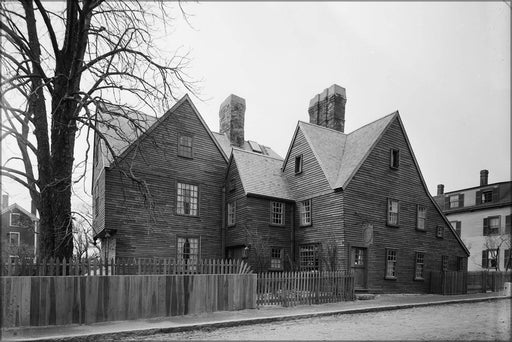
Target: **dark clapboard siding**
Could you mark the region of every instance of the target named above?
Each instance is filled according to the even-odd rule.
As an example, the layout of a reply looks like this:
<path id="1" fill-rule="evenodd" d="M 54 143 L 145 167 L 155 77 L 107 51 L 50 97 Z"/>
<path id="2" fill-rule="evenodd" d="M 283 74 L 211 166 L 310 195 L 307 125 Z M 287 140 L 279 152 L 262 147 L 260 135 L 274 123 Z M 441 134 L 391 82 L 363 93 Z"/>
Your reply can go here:
<path id="1" fill-rule="evenodd" d="M 125 171 L 131 167 L 133 174 L 147 184 L 154 204 L 154 210 L 150 211 L 137 184 L 133 182 L 116 168 L 107 171 L 106 176 L 107 197 L 106 202 L 106 227 L 117 229 L 116 242 L 116 257 L 175 257 L 177 236 L 201 237 L 200 258 L 218 258 L 223 256 L 221 249 L 222 197 L 222 188 L 225 174 L 226 162 L 189 103 L 187 98 L 144 139 L 140 140 L 121 163 Z M 176 189 L 178 181 L 199 186 L 199 213 L 198 217 L 176 215 Z M 193 159 L 177 157 L 178 131 L 193 134 Z"/>
<path id="2" fill-rule="evenodd" d="M 233 158 L 229 166 L 225 184 L 226 192 L 225 223 L 226 227 L 226 247 L 240 246 L 246 244 L 246 229 L 248 221 L 248 203 L 242 183 L 240 178 L 235 159 Z M 227 227 L 227 203 L 231 202 L 236 200 L 236 224 L 231 227 Z M 232 178 L 235 183 L 235 189 L 231 192 L 229 188 L 229 183 Z"/>
<path id="3" fill-rule="evenodd" d="M 422 183 L 398 120 L 394 119 L 380 140 L 344 191 L 345 195 L 345 228 L 347 244 L 352 245 L 363 246 L 362 231 L 363 222 L 373 224 L 374 240 L 368 249 L 368 287 L 372 289 L 380 289 L 386 292 L 425 292 L 428 285 L 428 278 L 424 281 L 414 281 L 415 252 L 425 252 L 425 275 L 429 271 L 440 271 L 442 254 L 449 256 L 448 270 L 456 270 L 458 257 L 467 257 L 463 249 L 430 199 L 427 190 Z M 385 280 L 385 254 L 386 248 L 398 249 L 397 262 L 397 280 Z M 400 209 L 399 228 L 386 226 L 387 198 L 393 198 L 400 201 Z M 426 232 L 416 230 L 416 209 L 417 203 L 427 207 Z M 398 148 L 400 152 L 400 167 L 396 170 L 390 168 L 390 148 Z M 444 239 L 436 238 L 436 228 L 439 224 L 445 227 Z"/>

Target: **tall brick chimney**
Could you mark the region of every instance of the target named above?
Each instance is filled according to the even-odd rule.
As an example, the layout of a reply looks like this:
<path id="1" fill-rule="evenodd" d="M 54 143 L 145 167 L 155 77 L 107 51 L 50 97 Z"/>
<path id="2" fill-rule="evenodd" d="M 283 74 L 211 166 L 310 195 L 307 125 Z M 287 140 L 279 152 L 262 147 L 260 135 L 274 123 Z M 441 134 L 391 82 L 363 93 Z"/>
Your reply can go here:
<path id="1" fill-rule="evenodd" d="M 1 205 L 1 209 L 7 208 L 9 205 L 9 196 L 7 194 L 3 194 L 2 197 Z"/>
<path id="2" fill-rule="evenodd" d="M 480 171 L 480 186 L 483 186 L 488 185 L 488 177 L 489 171 L 485 169 Z"/>
<path id="3" fill-rule="evenodd" d="M 319 125 L 339 131 L 344 133 L 345 113 L 345 105 L 347 100 L 345 88 L 335 84 L 333 85 L 311 99 L 308 111 L 310 119 L 310 123 Z"/>
<path id="4" fill-rule="evenodd" d="M 439 184 L 437 187 L 437 195 L 443 195 L 444 193 L 444 186 L 443 184 Z"/>
<path id="5" fill-rule="evenodd" d="M 246 105 L 244 99 L 232 94 L 227 97 L 221 105 L 219 110 L 220 124 L 220 133 L 222 134 L 226 133 L 230 140 L 231 144 L 240 147 L 244 146 L 244 122 Z"/>

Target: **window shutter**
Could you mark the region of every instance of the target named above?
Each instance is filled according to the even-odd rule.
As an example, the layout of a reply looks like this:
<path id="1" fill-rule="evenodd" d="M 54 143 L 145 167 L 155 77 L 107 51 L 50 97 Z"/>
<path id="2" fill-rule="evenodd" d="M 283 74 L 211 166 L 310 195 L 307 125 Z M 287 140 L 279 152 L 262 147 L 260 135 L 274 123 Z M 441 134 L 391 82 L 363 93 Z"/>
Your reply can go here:
<path id="1" fill-rule="evenodd" d="M 511 232 L 511 215 L 507 215 L 505 218 L 506 223 L 505 226 L 505 234 L 510 234 Z"/>
<path id="2" fill-rule="evenodd" d="M 459 208 L 462 208 L 464 205 L 464 194 L 459 194 Z"/>
<path id="3" fill-rule="evenodd" d="M 493 189 L 492 196 L 492 200 L 495 204 L 496 203 L 499 201 L 499 187 L 497 187 Z"/>
<path id="4" fill-rule="evenodd" d="M 456 224 L 456 231 L 459 236 L 461 235 L 461 221 L 457 221 Z"/>
<path id="5" fill-rule="evenodd" d="M 488 255 L 487 250 L 483 250 L 482 253 L 482 268 L 488 268 L 488 261 L 487 257 Z"/>
<path id="6" fill-rule="evenodd" d="M 489 235 L 489 220 L 488 218 L 484 218 L 483 221 L 483 235 L 485 236 Z"/>
<path id="7" fill-rule="evenodd" d="M 476 204 L 478 205 L 482 204 L 482 191 L 480 190 L 476 192 Z"/>
<path id="8" fill-rule="evenodd" d="M 444 208 L 445 210 L 450 209 L 450 200 L 449 196 L 446 196 L 445 199 L 444 204 Z"/>

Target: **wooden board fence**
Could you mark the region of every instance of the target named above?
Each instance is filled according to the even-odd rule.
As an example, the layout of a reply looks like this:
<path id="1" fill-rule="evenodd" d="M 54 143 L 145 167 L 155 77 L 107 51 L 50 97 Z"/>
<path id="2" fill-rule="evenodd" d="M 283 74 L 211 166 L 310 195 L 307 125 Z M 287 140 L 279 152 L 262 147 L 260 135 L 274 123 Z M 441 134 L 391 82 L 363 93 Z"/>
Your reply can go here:
<path id="1" fill-rule="evenodd" d="M 19 327 L 76 324 L 89 324 L 98 322 L 172 316 L 219 311 L 227 311 L 256 308 L 256 274 L 203 274 L 201 275 L 148 275 L 83 277 L 79 276 L 37 277 L 0 277 L 0 288 L 3 304 L 2 311 L 3 327 Z"/>
<path id="2" fill-rule="evenodd" d="M 257 281 L 257 305 L 272 305 L 293 306 L 301 304 L 315 304 L 337 302 L 351 300 L 355 299 L 354 290 L 354 278 L 352 274 L 340 271 L 338 272 L 271 272 L 258 274 Z"/>
<path id="3" fill-rule="evenodd" d="M 486 271 L 472 271 L 468 273 L 467 288 L 468 292 L 484 292 L 491 291 L 495 292 L 503 290 L 505 282 L 512 282 L 512 272 Z"/>

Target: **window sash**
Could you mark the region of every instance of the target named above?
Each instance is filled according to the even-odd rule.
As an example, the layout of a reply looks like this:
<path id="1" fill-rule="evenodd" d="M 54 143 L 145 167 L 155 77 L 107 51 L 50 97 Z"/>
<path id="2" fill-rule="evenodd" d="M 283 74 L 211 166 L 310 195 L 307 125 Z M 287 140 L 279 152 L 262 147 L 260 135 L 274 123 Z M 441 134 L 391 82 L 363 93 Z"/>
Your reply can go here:
<path id="1" fill-rule="evenodd" d="M 397 149 L 391 149 L 390 154 L 390 167 L 395 169 L 399 168 L 400 162 L 400 151 Z"/>
<path id="2" fill-rule="evenodd" d="M 278 225 L 284 225 L 285 221 L 284 220 L 284 203 L 280 202 L 271 202 L 271 224 Z"/>
<path id="3" fill-rule="evenodd" d="M 425 229 L 426 217 L 426 211 L 427 211 L 426 207 L 418 205 L 417 210 L 417 228 L 421 230 L 423 230 Z"/>
<path id="4" fill-rule="evenodd" d="M 295 157 L 295 163 L 294 168 L 295 174 L 298 174 L 302 172 L 303 166 L 303 156 L 301 155 L 299 155 Z"/>
<path id="5" fill-rule="evenodd" d="M 388 208 L 387 223 L 390 225 L 398 225 L 399 221 L 399 202 L 398 200 L 388 199 Z"/>
<path id="6" fill-rule="evenodd" d="M 488 203 L 492 202 L 493 196 L 493 192 L 492 190 L 488 191 L 483 191 L 481 195 L 482 203 Z"/>
<path id="7" fill-rule="evenodd" d="M 178 183 L 177 190 L 177 213 L 181 215 L 196 216 L 198 215 L 198 186 L 189 184 L 182 183 Z"/>
<path id="8" fill-rule="evenodd" d="M 415 279 L 424 279 L 424 253 L 418 252 L 416 253 L 415 268 Z"/>
<path id="9" fill-rule="evenodd" d="M 302 226 L 310 225 L 311 223 L 311 200 L 309 199 L 304 201 L 300 202 L 300 222 Z"/>
<path id="10" fill-rule="evenodd" d="M 283 249 L 281 248 L 272 248 L 271 251 L 271 261 L 270 268 L 273 269 L 282 269 L 283 267 Z"/>
<path id="11" fill-rule="evenodd" d="M 386 278 L 396 278 L 396 272 L 397 254 L 397 250 L 387 249 L 386 252 Z"/>
<path id="12" fill-rule="evenodd" d="M 228 224 L 228 226 L 232 226 L 236 224 L 236 202 L 231 202 L 227 204 Z"/>
<path id="13" fill-rule="evenodd" d="M 306 244 L 300 246 L 299 251 L 299 262 L 301 270 L 308 271 L 315 270 L 319 270 L 319 258 L 318 251 L 319 249 L 318 244 Z"/>
<path id="14" fill-rule="evenodd" d="M 178 155 L 183 157 L 192 158 L 193 156 L 193 140 L 192 136 L 184 135 L 180 134 L 179 136 L 178 147 Z"/>
<path id="15" fill-rule="evenodd" d="M 455 208 L 459 207 L 459 195 L 453 195 L 449 197 L 449 204 L 450 208 Z"/>
<path id="16" fill-rule="evenodd" d="M 177 259 L 183 263 L 184 270 L 191 271 L 196 271 L 199 258 L 199 254 L 200 244 L 199 238 L 185 237 L 177 237 Z"/>

